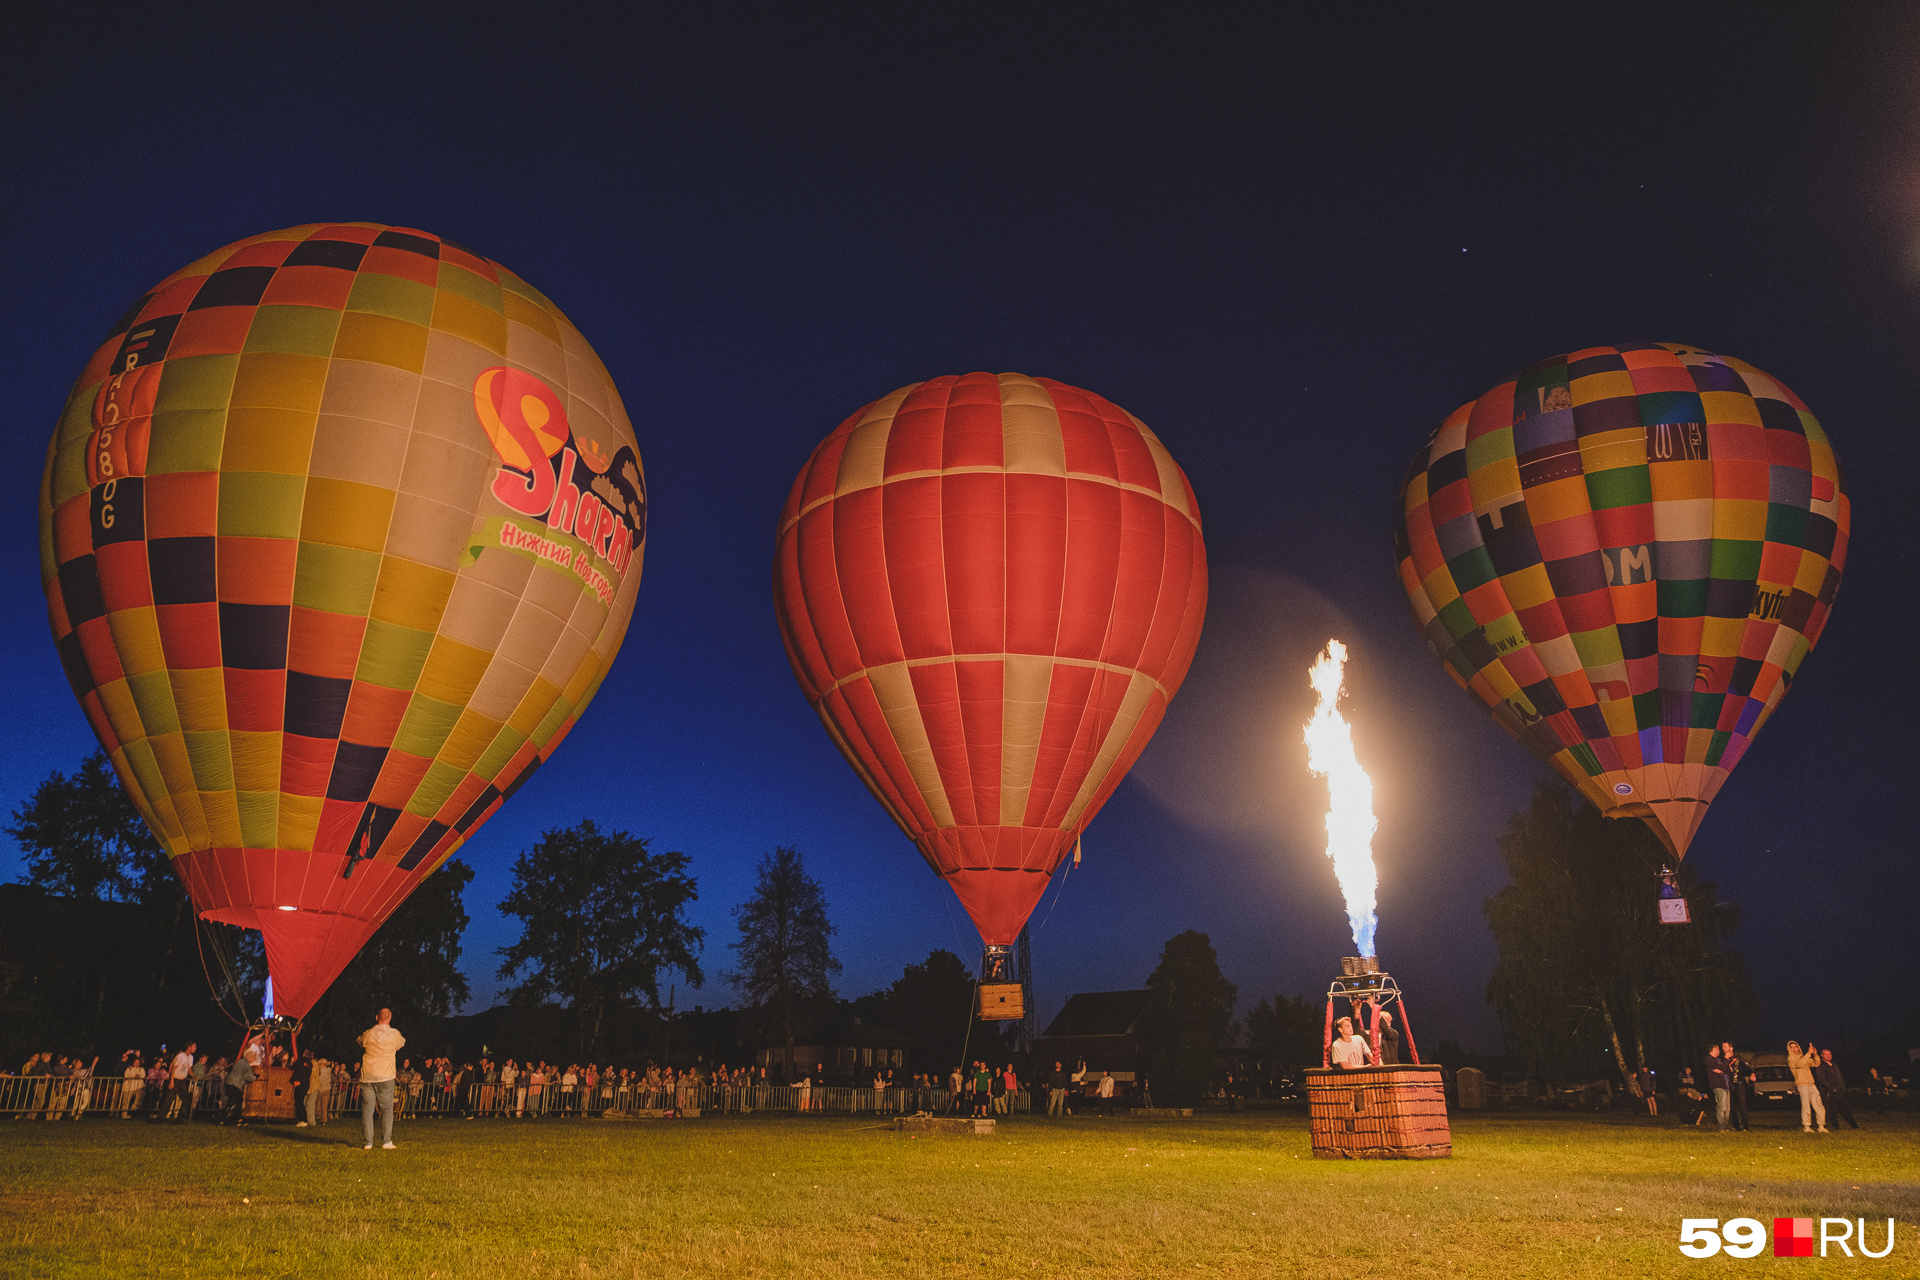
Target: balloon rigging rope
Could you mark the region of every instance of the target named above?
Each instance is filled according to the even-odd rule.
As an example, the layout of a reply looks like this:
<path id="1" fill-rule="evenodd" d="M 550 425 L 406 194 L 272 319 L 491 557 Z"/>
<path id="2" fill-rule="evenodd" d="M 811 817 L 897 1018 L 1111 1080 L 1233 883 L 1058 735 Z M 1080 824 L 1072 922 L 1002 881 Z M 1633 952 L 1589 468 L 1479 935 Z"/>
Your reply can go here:
<path id="1" fill-rule="evenodd" d="M 1077 863 L 1073 861 L 1069 861 L 1065 872 L 1061 877 L 1052 902 L 1049 906 L 1048 911 L 1042 922 L 1041 931 L 1045 929 L 1064 892 L 1065 885 Z"/>
<path id="2" fill-rule="evenodd" d="M 222 1014 L 239 1026 L 246 1027 L 244 1004 L 241 999 L 239 983 L 233 966 L 217 938 L 213 942 L 214 955 L 227 979 L 227 990 L 232 993 L 241 1010 L 241 1018 L 236 1019 L 228 1009 L 219 984 L 215 983 L 206 964 L 206 945 L 202 937 L 215 926 L 205 921 L 195 911 L 194 916 L 196 946 L 204 976 Z"/>

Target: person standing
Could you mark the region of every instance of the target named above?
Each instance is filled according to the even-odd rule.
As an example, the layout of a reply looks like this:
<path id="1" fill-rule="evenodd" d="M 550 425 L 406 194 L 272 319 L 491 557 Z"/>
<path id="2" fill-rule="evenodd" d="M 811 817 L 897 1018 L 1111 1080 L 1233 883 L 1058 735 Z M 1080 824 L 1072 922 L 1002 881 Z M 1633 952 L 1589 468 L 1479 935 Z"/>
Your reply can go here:
<path id="1" fill-rule="evenodd" d="M 1820 1063 L 1819 1053 L 1810 1042 L 1803 1054 L 1798 1041 L 1788 1041 L 1786 1057 L 1800 1100 L 1803 1132 L 1814 1132 L 1813 1121 L 1817 1119 L 1819 1133 L 1827 1133 L 1825 1107 L 1813 1071 Z"/>
<path id="2" fill-rule="evenodd" d="M 364 1051 L 360 1072 L 364 1149 L 373 1150 L 376 1109 L 380 1114 L 383 1125 L 382 1149 L 394 1149 L 392 1133 L 397 1051 L 406 1044 L 404 1036 L 391 1026 L 392 1010 L 384 1008 L 378 1011 L 374 1025 L 357 1038 Z"/>
<path id="3" fill-rule="evenodd" d="M 93 1091 L 93 1074 L 99 1060 L 97 1054 L 91 1063 L 83 1063 L 76 1056 L 71 1069 L 73 1088 L 70 1098 L 69 1112 L 74 1120 L 80 1120 L 91 1103 Z"/>
<path id="4" fill-rule="evenodd" d="M 1048 1105 L 1046 1114 L 1050 1118 L 1063 1116 L 1065 1108 L 1066 1084 L 1066 1074 L 1061 1061 L 1056 1060 L 1046 1078 L 1048 1093 Z"/>
<path id="5" fill-rule="evenodd" d="M 1401 1037 L 1395 1026 L 1392 1014 L 1383 1010 L 1377 1013 L 1376 1024 L 1376 1037 L 1378 1044 L 1378 1065 L 1397 1065 L 1400 1061 L 1399 1052 Z"/>
<path id="6" fill-rule="evenodd" d="M 1104 1117 L 1113 1117 L 1114 1111 L 1115 1083 L 1110 1073 L 1103 1071 L 1097 1086 L 1097 1093 Z"/>
<path id="7" fill-rule="evenodd" d="M 179 1123 L 189 1122 L 193 1110 L 192 1083 L 191 1079 L 197 1043 L 189 1043 L 172 1060 L 169 1072 L 171 1090 L 179 1108 Z"/>
<path id="8" fill-rule="evenodd" d="M 1635 1082 L 1638 1091 L 1646 1103 L 1648 1116 L 1658 1118 L 1657 1096 L 1657 1085 L 1655 1075 L 1651 1067 L 1643 1062 L 1636 1073 Z"/>
<path id="9" fill-rule="evenodd" d="M 122 1073 L 122 1082 L 120 1096 L 120 1115 L 123 1120 L 131 1119 L 131 1112 L 139 1103 L 145 1075 L 145 1067 L 137 1050 L 130 1050 L 122 1058 L 127 1063 Z"/>
<path id="10" fill-rule="evenodd" d="M 292 1069 L 290 1078 L 293 1094 L 293 1110 L 297 1118 L 295 1127 L 308 1127 L 308 1121 L 303 1118 L 306 1110 L 306 1103 L 313 1077 L 313 1064 L 311 1052 L 301 1054 Z"/>
<path id="11" fill-rule="evenodd" d="M 1332 1064 L 1343 1069 L 1358 1069 L 1368 1066 L 1370 1047 L 1364 1034 L 1356 1033 L 1352 1019 L 1348 1017 L 1340 1017 L 1335 1024 L 1340 1034 L 1331 1047 Z"/>
<path id="12" fill-rule="evenodd" d="M 1828 1112 L 1835 1115 L 1835 1129 L 1840 1120 L 1845 1120 L 1851 1128 L 1858 1130 L 1859 1126 L 1851 1110 L 1844 1077 L 1838 1065 L 1834 1063 L 1831 1049 L 1820 1052 L 1821 1061 L 1815 1072 L 1815 1079 Z"/>
<path id="13" fill-rule="evenodd" d="M 323 1125 L 329 1120 L 329 1106 L 333 1084 L 332 1066 L 326 1059 L 317 1057 L 311 1061 L 309 1085 L 306 1097 L 306 1123 L 314 1128 Z"/>
<path id="14" fill-rule="evenodd" d="M 1730 1085 L 1726 1062 L 1719 1044 L 1709 1046 L 1704 1066 L 1703 1074 L 1713 1102 L 1717 1130 L 1724 1133 L 1729 1127 L 1731 1101 L 1730 1094 Z"/>
<path id="15" fill-rule="evenodd" d="M 225 1124 L 229 1116 L 234 1122 L 236 1127 L 244 1127 L 243 1109 L 245 1089 L 256 1077 L 247 1055 L 243 1053 L 238 1055 L 225 1077 L 225 1105 L 221 1124 Z"/>
<path id="16" fill-rule="evenodd" d="M 1721 1054 L 1728 1076 L 1731 1107 L 1731 1123 L 1734 1131 L 1745 1132 L 1750 1130 L 1748 1091 L 1749 1093 L 1750 1071 L 1744 1060 L 1738 1057 L 1731 1042 L 1722 1042 Z"/>

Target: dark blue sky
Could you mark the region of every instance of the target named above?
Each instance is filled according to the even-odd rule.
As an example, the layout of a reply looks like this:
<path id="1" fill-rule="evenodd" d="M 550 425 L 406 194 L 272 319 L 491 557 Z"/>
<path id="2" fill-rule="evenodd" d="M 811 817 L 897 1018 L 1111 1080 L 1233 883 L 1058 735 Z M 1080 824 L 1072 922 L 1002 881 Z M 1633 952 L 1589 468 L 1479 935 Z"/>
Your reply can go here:
<path id="1" fill-rule="evenodd" d="M 208 250 L 261 230 L 333 218 L 425 227 L 508 265 L 565 308 L 614 372 L 640 436 L 653 503 L 636 623 L 598 700 L 550 765 L 470 843 L 468 965 L 483 995 L 511 926 L 495 913 L 513 856 L 547 828 L 591 816 L 692 855 L 714 973 L 761 854 L 794 843 L 828 890 L 848 995 L 878 988 L 936 945 L 974 954 L 966 917 L 840 760 L 793 683 L 773 620 L 769 581 L 774 525 L 795 472 L 832 425 L 893 387 L 944 373 L 1017 370 L 1095 389 L 1150 423 L 1191 476 L 1206 526 L 1215 598 L 1192 678 L 1155 745 L 1087 833 L 1087 863 L 1034 915 L 1043 1017 L 1073 991 L 1139 985 L 1175 932 L 1206 930 L 1244 996 L 1318 990 L 1350 940 L 1318 832 L 1324 793 L 1304 773 L 1305 666 L 1335 626 L 1354 651 L 1349 710 L 1379 797 L 1382 955 L 1410 993 L 1416 1034 L 1498 1043 L 1482 994 L 1493 955 L 1479 903 L 1504 880 L 1493 839 L 1543 770 L 1444 678 L 1410 623 L 1391 565 L 1391 507 L 1406 460 L 1439 418 L 1523 364 L 1593 343 L 1678 340 L 1747 359 L 1794 387 L 1831 432 L 1854 498 L 1854 542 L 1835 616 L 1793 690 L 1717 802 L 1689 858 L 1746 912 L 1741 939 L 1772 1032 L 1837 1039 L 1904 1013 L 1830 991 L 1868 971 L 1915 990 L 1913 533 L 1920 238 L 1920 24 L 1910 6 L 1664 6 L 1476 17 L 1350 9 L 1301 20 L 1190 5 L 1116 19 L 1117 6 L 766 6 L 625 12 L 311 7 L 200 19 L 116 9 L 87 19 L 50 6 L 11 30 L 6 51 L 4 367 L 11 452 L 0 619 L 15 638 L 12 714 L 0 730 L 0 803 L 11 808 L 92 746 L 47 637 L 34 548 L 39 460 L 70 381 L 114 320 L 149 284 Z"/>

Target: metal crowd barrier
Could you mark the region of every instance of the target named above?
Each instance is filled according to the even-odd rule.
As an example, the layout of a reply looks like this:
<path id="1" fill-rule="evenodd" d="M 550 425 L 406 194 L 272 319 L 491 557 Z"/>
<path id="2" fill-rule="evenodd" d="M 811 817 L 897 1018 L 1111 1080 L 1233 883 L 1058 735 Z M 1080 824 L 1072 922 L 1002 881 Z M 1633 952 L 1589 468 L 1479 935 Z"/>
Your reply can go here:
<path id="1" fill-rule="evenodd" d="M 396 1091 L 396 1119 L 411 1117 L 594 1117 L 674 1111 L 707 1114 L 795 1113 L 852 1114 L 951 1113 L 953 1096 L 944 1088 L 899 1087 L 881 1090 L 834 1086 L 806 1087 L 702 1082 L 673 1089 L 600 1081 L 590 1090 L 583 1086 L 471 1083 L 456 1087 L 425 1080 Z M 106 1075 L 90 1077 L 0 1076 L 0 1114 L 22 1119 L 56 1119 L 110 1116 L 177 1119 L 179 1103 L 170 1082 L 157 1084 Z M 359 1085 L 338 1076 L 328 1092 L 327 1113 L 336 1118 L 360 1113 Z M 194 1118 L 212 1119 L 225 1105 L 224 1083 L 209 1080 L 194 1086 Z M 1030 1114 L 1034 1095 L 1022 1091 L 1004 1096 L 1005 1111 L 990 1105 L 990 1114 Z M 971 1102 L 963 1094 L 960 1111 L 971 1115 Z"/>

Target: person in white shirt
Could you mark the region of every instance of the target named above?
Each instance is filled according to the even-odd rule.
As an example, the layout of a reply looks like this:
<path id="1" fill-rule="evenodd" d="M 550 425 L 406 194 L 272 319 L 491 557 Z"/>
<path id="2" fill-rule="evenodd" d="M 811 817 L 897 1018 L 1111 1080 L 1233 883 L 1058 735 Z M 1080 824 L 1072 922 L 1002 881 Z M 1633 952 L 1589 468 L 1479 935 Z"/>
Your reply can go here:
<path id="1" fill-rule="evenodd" d="M 1334 1065 L 1346 1069 L 1355 1069 L 1368 1066 L 1370 1047 L 1366 1035 L 1356 1032 L 1351 1018 L 1343 1017 L 1336 1022 L 1340 1035 L 1332 1044 L 1332 1060 Z"/>
<path id="2" fill-rule="evenodd" d="M 404 1036 L 391 1026 L 392 1010 L 383 1008 L 377 1014 L 375 1025 L 360 1035 L 357 1040 L 364 1050 L 360 1074 L 365 1149 L 373 1149 L 375 1111 L 379 1111 L 383 1124 L 383 1149 L 394 1149 L 392 1134 L 397 1051 L 406 1044 Z"/>
<path id="3" fill-rule="evenodd" d="M 190 1043 L 172 1059 L 169 1072 L 170 1086 L 178 1106 L 178 1122 L 183 1123 L 190 1121 L 193 1107 L 191 1072 L 194 1064 L 194 1056 L 198 1045 Z"/>

